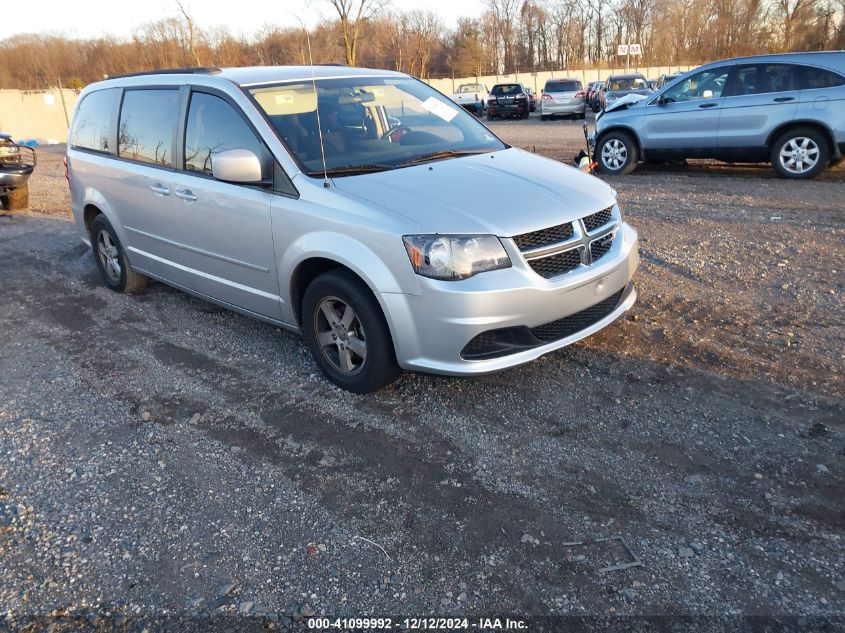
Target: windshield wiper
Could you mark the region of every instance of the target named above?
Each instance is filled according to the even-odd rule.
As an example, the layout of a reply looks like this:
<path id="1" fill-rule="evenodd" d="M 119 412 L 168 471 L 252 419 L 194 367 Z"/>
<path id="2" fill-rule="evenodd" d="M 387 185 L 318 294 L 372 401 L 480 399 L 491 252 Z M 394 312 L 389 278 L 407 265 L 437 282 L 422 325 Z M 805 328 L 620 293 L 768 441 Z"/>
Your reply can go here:
<path id="1" fill-rule="evenodd" d="M 362 164 L 360 165 L 353 165 L 334 167 L 326 169 L 325 174 L 329 176 L 338 176 L 371 173 L 395 169 L 394 165 L 380 164 Z M 323 176 L 325 172 L 321 169 L 307 172 L 307 176 Z"/>
<path id="2" fill-rule="evenodd" d="M 446 150 L 435 152 L 408 159 L 397 164 L 397 166 L 406 166 L 418 164 L 440 159 L 451 158 L 470 155 L 475 155 L 487 153 L 492 150 Z"/>

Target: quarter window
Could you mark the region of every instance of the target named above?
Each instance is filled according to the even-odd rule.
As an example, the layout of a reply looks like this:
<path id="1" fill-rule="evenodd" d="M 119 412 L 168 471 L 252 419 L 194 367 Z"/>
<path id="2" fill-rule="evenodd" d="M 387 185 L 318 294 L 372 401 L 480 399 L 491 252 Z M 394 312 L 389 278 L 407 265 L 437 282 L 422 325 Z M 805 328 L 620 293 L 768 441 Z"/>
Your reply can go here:
<path id="1" fill-rule="evenodd" d="M 71 136 L 71 143 L 73 147 L 89 149 L 113 154 L 114 148 L 110 146 L 109 134 L 113 114 L 115 109 L 118 89 L 107 89 L 88 94 L 79 105 L 74 121 L 74 126 Z"/>
<path id="2" fill-rule="evenodd" d="M 799 65 L 794 69 L 796 70 L 798 89 L 814 89 L 840 86 L 845 84 L 845 78 L 838 74 L 828 70 L 807 66 Z"/>
<path id="3" fill-rule="evenodd" d="M 665 92 L 662 99 L 666 103 L 691 101 L 703 99 L 721 98 L 730 70 L 729 66 L 703 71 L 695 74 L 682 81 Z"/>
<path id="4" fill-rule="evenodd" d="M 248 149 L 261 159 L 265 154 L 263 147 L 249 127 L 238 113 L 224 99 L 204 93 L 196 92 L 192 94 L 187 122 L 185 141 L 185 170 L 212 174 L 212 157 L 221 152 L 234 149 Z"/>
<path id="5" fill-rule="evenodd" d="M 179 92 L 174 89 L 141 89 L 125 91 L 118 130 L 118 150 L 121 157 L 168 167 L 172 167 L 172 143 L 176 125 Z"/>

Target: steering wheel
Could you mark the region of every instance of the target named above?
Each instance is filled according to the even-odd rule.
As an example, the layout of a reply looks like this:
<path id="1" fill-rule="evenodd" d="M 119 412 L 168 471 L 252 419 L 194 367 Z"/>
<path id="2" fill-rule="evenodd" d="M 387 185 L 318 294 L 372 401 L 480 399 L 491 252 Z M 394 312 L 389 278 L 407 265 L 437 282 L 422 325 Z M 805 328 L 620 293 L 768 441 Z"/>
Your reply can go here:
<path id="1" fill-rule="evenodd" d="M 409 127 L 403 124 L 401 124 L 392 128 L 391 128 L 385 132 L 380 136 L 380 140 L 387 139 L 392 143 L 398 142 L 404 134 L 408 133 L 412 131 Z M 394 136 L 399 132 L 402 132 L 398 136 Z"/>

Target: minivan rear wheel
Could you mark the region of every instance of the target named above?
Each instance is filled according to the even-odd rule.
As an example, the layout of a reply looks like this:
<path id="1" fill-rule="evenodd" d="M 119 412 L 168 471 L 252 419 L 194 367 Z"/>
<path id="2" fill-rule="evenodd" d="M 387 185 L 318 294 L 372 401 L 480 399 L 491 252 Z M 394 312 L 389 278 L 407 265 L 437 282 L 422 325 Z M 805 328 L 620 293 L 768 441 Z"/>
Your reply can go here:
<path id="1" fill-rule="evenodd" d="M 600 139 L 596 154 L 601 170 L 606 173 L 616 175 L 621 175 L 633 172 L 637 166 L 638 154 L 638 149 L 631 135 L 620 131 L 611 131 Z"/>
<path id="2" fill-rule="evenodd" d="M 774 169 L 780 177 L 794 179 L 809 179 L 821 172 L 827 165 L 829 161 L 829 152 L 827 140 L 820 132 L 812 128 L 795 128 L 780 136 L 773 145 L 770 158 Z"/>
<path id="3" fill-rule="evenodd" d="M 304 294 L 301 311 L 301 322 L 306 341 L 314 359 L 325 376 L 336 385 L 356 393 L 369 393 L 380 389 L 394 381 L 400 373 L 387 323 L 380 306 L 368 288 L 351 271 L 333 270 L 320 275 L 310 283 Z"/>
<path id="4" fill-rule="evenodd" d="M 115 231 L 104 215 L 100 214 L 93 221 L 91 227 L 91 242 L 96 264 L 106 286 L 115 292 L 130 293 L 140 292 L 146 286 L 147 278 L 133 270 L 129 264 L 124 251 Z"/>

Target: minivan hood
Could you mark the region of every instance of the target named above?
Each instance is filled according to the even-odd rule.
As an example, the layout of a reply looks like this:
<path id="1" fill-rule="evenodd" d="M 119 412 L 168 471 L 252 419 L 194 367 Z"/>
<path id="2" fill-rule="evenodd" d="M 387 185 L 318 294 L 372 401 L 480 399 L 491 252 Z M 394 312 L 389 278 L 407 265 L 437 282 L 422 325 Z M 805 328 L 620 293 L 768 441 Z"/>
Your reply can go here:
<path id="1" fill-rule="evenodd" d="M 388 171 L 334 179 L 334 183 L 339 190 L 396 212 L 426 227 L 431 233 L 454 234 L 492 234 L 502 237 L 508 237 L 564 223 L 611 206 L 615 201 L 612 189 L 601 180 L 558 162 L 515 148 L 492 153 L 449 159 Z"/>

